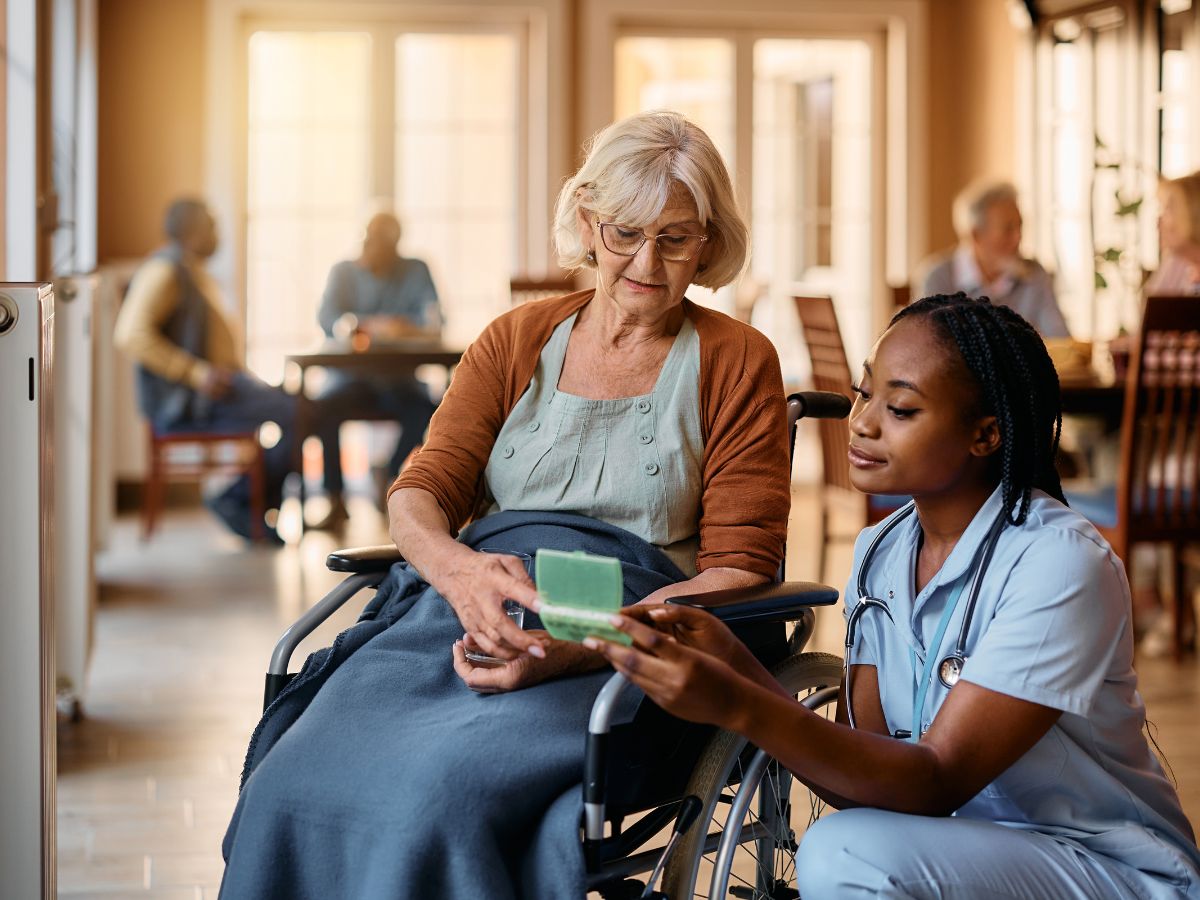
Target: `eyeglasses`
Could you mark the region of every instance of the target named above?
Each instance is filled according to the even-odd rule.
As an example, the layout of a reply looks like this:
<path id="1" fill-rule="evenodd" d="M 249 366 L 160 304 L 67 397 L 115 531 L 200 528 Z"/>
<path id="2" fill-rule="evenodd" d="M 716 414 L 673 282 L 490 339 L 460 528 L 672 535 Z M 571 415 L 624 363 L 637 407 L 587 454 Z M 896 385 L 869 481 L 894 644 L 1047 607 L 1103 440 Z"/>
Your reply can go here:
<path id="1" fill-rule="evenodd" d="M 661 233 L 653 238 L 656 245 L 656 252 L 662 260 L 673 262 L 687 261 L 694 257 L 708 239 L 707 235 Z M 638 230 L 629 228 L 613 223 L 599 223 L 602 242 L 609 251 L 618 255 L 630 257 L 635 256 L 650 237 Z"/>

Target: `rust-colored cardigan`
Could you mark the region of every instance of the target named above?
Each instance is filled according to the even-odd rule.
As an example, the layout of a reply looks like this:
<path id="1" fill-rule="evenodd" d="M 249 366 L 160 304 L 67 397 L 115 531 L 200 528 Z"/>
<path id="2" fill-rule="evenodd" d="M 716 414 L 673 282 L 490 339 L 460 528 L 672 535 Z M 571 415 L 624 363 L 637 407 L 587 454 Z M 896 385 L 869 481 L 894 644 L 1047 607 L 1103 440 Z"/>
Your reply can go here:
<path id="1" fill-rule="evenodd" d="M 790 499 L 786 413 L 778 357 L 772 345 L 760 332 L 729 317 L 684 300 L 684 309 L 697 331 L 700 344 L 700 415 L 704 445 L 697 568 L 730 567 L 774 577 L 782 557 Z M 591 301 L 594 289 L 555 298 L 527 303 L 494 320 L 466 352 L 430 425 L 427 441 L 389 489 L 416 488 L 431 492 L 455 531 L 484 510 L 483 474 L 497 434 L 534 374 L 541 351 L 557 325 Z"/>

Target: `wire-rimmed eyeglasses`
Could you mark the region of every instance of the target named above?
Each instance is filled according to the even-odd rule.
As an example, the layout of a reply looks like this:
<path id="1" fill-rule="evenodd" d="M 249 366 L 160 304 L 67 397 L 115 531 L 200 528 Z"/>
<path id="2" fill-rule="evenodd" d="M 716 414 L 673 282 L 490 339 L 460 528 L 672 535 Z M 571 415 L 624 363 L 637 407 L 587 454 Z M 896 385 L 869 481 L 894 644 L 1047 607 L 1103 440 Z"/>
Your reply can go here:
<path id="1" fill-rule="evenodd" d="M 679 262 L 688 261 L 696 255 L 708 239 L 708 235 L 688 234 L 660 233 L 653 238 L 658 256 L 664 261 Z M 599 223 L 602 243 L 609 251 L 618 255 L 631 257 L 636 255 L 647 241 L 652 239 L 639 230 L 624 227 L 615 223 Z"/>

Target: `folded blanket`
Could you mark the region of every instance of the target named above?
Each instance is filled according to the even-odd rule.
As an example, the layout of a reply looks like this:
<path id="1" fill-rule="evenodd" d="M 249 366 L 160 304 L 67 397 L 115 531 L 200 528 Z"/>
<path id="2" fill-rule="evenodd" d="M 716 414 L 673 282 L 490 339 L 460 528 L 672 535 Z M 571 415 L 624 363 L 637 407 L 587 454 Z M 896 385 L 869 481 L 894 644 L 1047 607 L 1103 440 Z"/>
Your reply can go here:
<path id="1" fill-rule="evenodd" d="M 463 632 L 450 606 L 406 564 L 393 567 L 360 621 L 307 660 L 302 671 L 265 713 L 248 748 L 241 795 L 223 844 L 227 866 L 220 896 L 228 898 L 565 898 L 585 895 L 584 867 L 579 840 L 582 767 L 587 719 L 595 695 L 611 673 L 606 671 L 558 680 L 508 694 L 478 695 L 468 689 L 451 669 L 451 645 Z M 586 517 L 556 513 L 502 512 L 471 524 L 459 538 L 467 544 L 533 552 L 538 548 L 587 551 L 621 559 L 627 604 L 684 576 L 661 552 L 628 532 Z"/>

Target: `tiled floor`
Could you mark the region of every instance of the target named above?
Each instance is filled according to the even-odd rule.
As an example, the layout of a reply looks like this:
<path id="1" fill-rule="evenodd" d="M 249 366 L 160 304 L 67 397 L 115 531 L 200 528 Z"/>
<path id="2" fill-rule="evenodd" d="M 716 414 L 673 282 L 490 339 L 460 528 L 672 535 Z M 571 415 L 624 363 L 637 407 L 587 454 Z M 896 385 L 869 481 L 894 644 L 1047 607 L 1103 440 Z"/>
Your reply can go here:
<path id="1" fill-rule="evenodd" d="M 337 546 L 386 542 L 382 519 L 365 500 L 353 505 L 349 531 L 340 538 L 310 532 L 301 544 L 277 550 L 250 550 L 226 535 L 202 512 L 170 514 L 151 544 L 138 543 L 133 521 L 122 520 L 97 570 L 102 586 L 91 678 L 83 722 L 59 728 L 59 892 L 64 898 L 215 898 L 221 875 L 220 839 L 234 803 L 244 748 L 261 704 L 262 677 L 272 644 L 286 625 L 339 580 L 323 569 L 324 555 Z M 1179 667 L 1166 660 L 1144 660 L 1139 663 L 1143 692 L 1162 747 L 1174 769 L 1189 815 L 1200 822 L 1200 725 L 1196 713 L 1200 696 L 1200 669 L 1194 661 Z M 814 555 L 808 528 L 812 506 L 800 502 L 793 515 L 791 573 L 811 572 Z M 355 616 L 348 608 L 309 639 L 296 656 L 325 644 Z M 827 614 L 817 637 L 818 648 L 838 652 L 841 617 Z M 849 566 L 848 545 L 831 553 L 829 574 L 835 585 Z"/>

